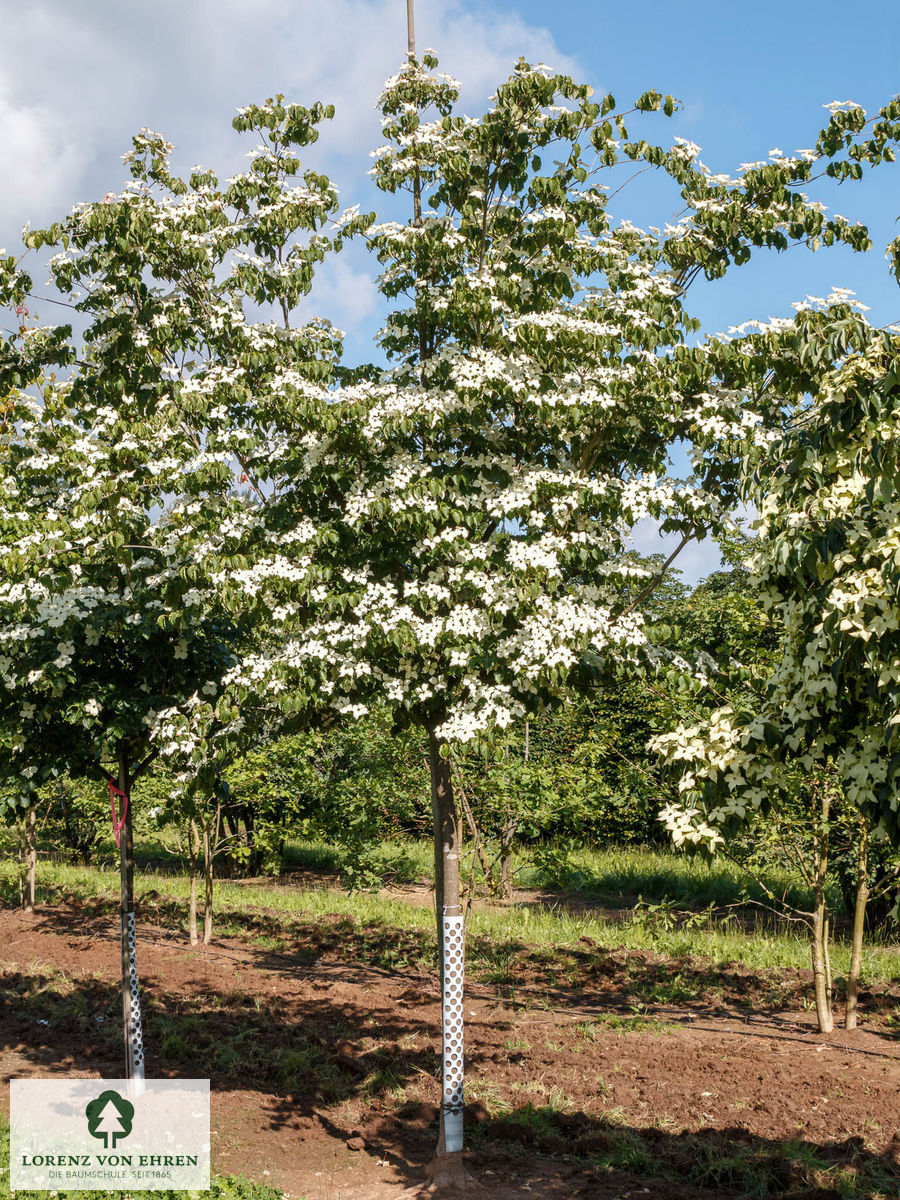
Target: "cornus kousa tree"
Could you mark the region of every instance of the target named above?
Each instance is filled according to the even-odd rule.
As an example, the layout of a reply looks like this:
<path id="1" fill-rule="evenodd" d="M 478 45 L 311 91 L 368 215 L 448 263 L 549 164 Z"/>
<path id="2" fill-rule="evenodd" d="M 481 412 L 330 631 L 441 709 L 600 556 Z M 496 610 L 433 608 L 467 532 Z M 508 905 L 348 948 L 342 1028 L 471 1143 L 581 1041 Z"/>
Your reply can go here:
<path id="1" fill-rule="evenodd" d="M 2 344 L 0 395 L 11 396 L 18 418 L 6 426 L 0 505 L 0 673 L 2 677 L 6 769 L 26 797 L 63 766 L 115 761 L 120 805 L 154 754 L 167 759 L 184 784 L 204 788 L 257 724 L 302 711 L 317 697 L 351 717 L 383 703 L 427 732 L 434 802 L 445 1041 L 437 1180 L 462 1178 L 462 949 L 458 870 L 459 824 L 448 769 L 447 750 L 527 717 L 574 686 L 584 657 L 625 663 L 647 655 L 640 601 L 655 581 L 623 555 L 633 523 L 649 514 L 685 540 L 717 527 L 738 491 L 734 447 L 774 410 L 769 395 L 743 392 L 727 374 L 740 348 L 693 346 L 684 289 L 700 273 L 714 278 L 758 248 L 821 240 L 866 246 L 866 230 L 825 213 L 798 190 L 825 163 L 853 174 L 863 161 L 889 156 L 890 113 L 863 145 L 864 114 L 839 106 L 811 151 L 749 166 L 735 179 L 708 172 L 693 145 L 628 140 L 629 114 L 566 77 L 521 63 L 478 120 L 455 115 L 456 86 L 412 57 L 381 98 L 388 144 L 376 155 L 375 180 L 386 193 L 411 193 L 410 219 L 377 225 L 355 213 L 336 218 L 337 198 L 327 178 L 301 169 L 296 149 L 313 140 L 328 110 L 271 102 L 241 110 L 234 125 L 260 139 L 247 171 L 224 182 L 198 167 L 184 180 L 171 171 L 168 142 L 145 130 L 133 143 L 130 185 L 28 239 L 32 248 L 53 247 L 52 278 L 87 325 L 78 343 L 59 331 L 18 335 Z M 317 262 L 363 226 L 382 265 L 381 289 L 392 310 L 379 342 L 389 366 L 338 370 L 339 334 L 324 321 L 294 322 Z M 687 214 L 676 225 L 647 233 L 611 215 L 601 174 L 627 162 L 656 166 L 679 186 Z M 123 840 L 123 948 L 134 925 L 127 812 Z M 672 479 L 667 455 L 676 439 L 694 448 L 694 475 Z M 70 369 L 37 399 L 29 391 L 41 363 L 63 359 Z M 0 287 L 12 300 L 28 291 L 15 264 L 4 265 Z M 675 105 L 652 91 L 637 100 L 637 114 Z M 123 979 L 137 986 L 133 959 L 123 955 Z"/>
<path id="2" fill-rule="evenodd" d="M 208 765 L 211 738 L 231 742 L 254 729 L 255 714 L 289 713 L 303 703 L 297 679 L 287 701 L 270 671 L 240 672 L 241 655 L 260 644 L 255 609 L 241 603 L 257 571 L 267 576 L 270 597 L 289 584 L 295 604 L 305 575 L 293 549 L 311 530 L 285 520 L 280 483 L 303 432 L 332 416 L 303 390 L 309 381 L 327 381 L 339 350 L 338 335 L 327 323 L 291 321 L 319 260 L 342 240 L 324 232 L 337 207 L 334 190 L 326 178 L 301 170 L 295 149 L 313 140 L 326 110 L 285 106 L 279 98 L 241 111 L 234 125 L 261 138 L 247 171 L 221 185 L 210 172 L 196 168 L 186 181 L 170 172 L 170 145 L 156 134 L 141 132 L 127 156 L 132 180 L 122 193 L 79 207 L 61 224 L 28 236 L 29 246 L 58 248 L 49 265 L 56 285 L 86 322 L 80 342 L 61 354 L 72 370 L 36 397 L 28 392 L 40 350 L 63 344 L 69 332 L 23 335 L 4 344 L 4 388 L 15 408 L 5 427 L 0 492 L 0 661 L 4 711 L 16 710 L 15 725 L 4 721 L 3 770 L 25 800 L 63 768 L 109 776 L 116 823 L 121 824 L 123 988 L 129 1075 L 142 1071 L 135 960 L 130 808 L 131 783 L 159 755 L 189 777 Z M 26 287 L 14 264 L 6 263 L 7 292 Z"/>
<path id="3" fill-rule="evenodd" d="M 0 481 L 14 475 L 24 439 L 23 433 L 34 413 L 34 401 L 27 399 L 26 387 L 40 400 L 53 383 L 46 371 L 69 358 L 65 336 L 58 330 L 41 328 L 32 318 L 29 308 L 30 278 L 13 259 L 0 260 L 0 304 L 9 311 L 10 326 L 0 338 Z M 28 910 L 34 909 L 35 891 L 37 809 L 22 792 L 22 779 L 9 753 L 10 746 L 23 745 L 28 733 L 22 725 L 31 708 L 0 685 L 0 819 L 19 825 L 23 852 L 23 903 Z M 6 543 L 28 532 L 26 514 L 15 505 L 0 509 L 0 542 Z M 24 758 L 30 764 L 29 775 L 37 771 L 34 762 L 46 752 L 44 736 L 33 737 Z M 63 724 L 53 729 L 51 754 L 58 753 L 65 742 L 71 743 L 70 730 Z"/>
<path id="4" fill-rule="evenodd" d="M 697 324 L 685 309 L 685 287 L 699 272 L 715 278 L 758 246 L 779 247 L 816 238 L 868 245 L 865 229 L 826 215 L 796 189 L 826 149 L 748 167 L 738 180 L 711 174 L 698 160 L 698 148 L 680 141 L 668 149 L 627 138 L 630 116 L 569 78 L 521 62 L 480 119 L 455 115 L 456 87 L 428 53 L 421 64 L 412 56 L 380 98 L 387 144 L 377 152 L 373 177 L 384 192 L 411 194 L 409 220 L 370 225 L 368 241 L 382 265 L 381 291 L 393 308 L 379 339 L 389 368 L 360 368 L 332 398 L 344 419 L 339 430 L 306 439 L 297 478 L 329 464 L 342 483 L 318 510 L 322 530 L 316 552 L 328 573 L 318 613 L 284 606 L 285 668 L 313 675 L 335 710 L 355 716 L 387 701 L 399 722 L 413 722 L 427 731 L 434 810 L 436 885 L 444 1032 L 441 1130 L 433 1170 L 436 1183 L 462 1183 L 463 934 L 459 892 L 460 829 L 447 758 L 452 744 L 470 742 L 532 715 L 576 683 L 584 657 L 624 663 L 649 655 L 639 605 L 655 579 L 633 586 L 642 569 L 624 554 L 634 522 L 651 515 L 685 541 L 720 526 L 737 489 L 733 447 L 765 411 L 721 382 L 718 358 L 685 341 Z M 688 213 L 677 225 L 648 233 L 611 214 L 601 174 L 628 160 L 655 165 L 678 181 Z M 679 439 L 695 448 L 695 474 L 682 481 L 671 476 L 668 450 Z M 674 101 L 650 91 L 630 112 L 674 109 Z"/>
<path id="5" fill-rule="evenodd" d="M 816 1004 L 821 1029 L 828 1031 L 832 1023 L 825 886 L 830 834 L 844 804 L 859 815 L 857 896 L 846 1022 L 854 1026 L 867 893 L 867 844 L 870 836 L 898 842 L 900 821 L 896 775 L 900 762 L 900 502 L 898 488 L 900 395 L 900 337 L 896 330 L 873 330 L 848 297 L 835 296 L 830 304 L 803 305 L 797 317 L 736 338 L 745 360 L 732 358 L 732 383 L 739 388 L 766 387 L 780 396 L 787 413 L 783 428 L 746 454 L 744 493 L 759 509 L 758 538 L 750 563 L 763 602 L 785 627 L 777 665 L 757 703 L 719 709 L 707 720 L 656 739 L 656 747 L 680 775 L 681 800 L 661 814 L 677 842 L 715 847 L 755 812 L 795 808 L 799 791 L 809 811 L 812 851 L 807 869 L 816 900 L 810 917 Z"/>

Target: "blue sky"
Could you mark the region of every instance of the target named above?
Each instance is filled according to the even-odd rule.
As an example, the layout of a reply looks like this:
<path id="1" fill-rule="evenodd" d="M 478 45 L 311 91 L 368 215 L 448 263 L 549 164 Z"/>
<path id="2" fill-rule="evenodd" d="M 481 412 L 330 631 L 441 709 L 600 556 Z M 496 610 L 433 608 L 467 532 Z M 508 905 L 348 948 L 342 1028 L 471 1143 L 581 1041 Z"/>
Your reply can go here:
<path id="1" fill-rule="evenodd" d="M 4 5 L 0 61 L 0 247 L 16 254 L 22 223 L 47 224 L 80 200 L 94 200 L 123 183 L 122 154 L 141 125 L 158 129 L 179 146 L 177 161 L 184 169 L 200 161 L 224 174 L 242 167 L 247 146 L 229 128 L 234 108 L 280 91 L 305 104 L 317 98 L 336 103 L 338 115 L 316 148 L 312 164 L 333 174 L 347 202 L 373 203 L 371 187 L 363 182 L 379 132 L 373 105 L 381 82 L 400 62 L 406 47 L 405 0 L 160 0 L 151 5 L 108 0 L 32 0 L 26 5 Z M 416 0 L 418 45 L 437 48 L 443 68 L 463 81 L 463 109 L 476 113 L 519 55 L 565 70 L 626 102 L 650 87 L 675 95 L 685 106 L 671 122 L 660 118 L 653 130 L 661 140 L 680 135 L 700 144 L 707 165 L 729 172 L 777 147 L 787 153 L 812 143 L 832 100 L 853 99 L 872 112 L 900 90 L 900 2 L 883 0 L 795 5 L 759 0 L 753 5 L 684 0 L 680 3 L 571 0 L 550 4 L 533 1 Z M 691 303 L 709 333 L 752 317 L 790 314 L 790 301 L 827 293 L 833 285 L 849 287 L 871 308 L 870 319 L 879 324 L 900 320 L 900 292 L 887 271 L 882 248 L 899 231 L 900 165 L 879 168 L 861 183 L 822 191 L 825 203 L 869 224 L 877 248 L 864 257 L 843 250 L 761 256 L 715 285 L 697 284 Z M 379 322 L 371 268 L 360 248 L 344 254 L 315 292 L 314 306 L 350 332 L 349 352 L 363 355 L 367 337 Z M 623 191 L 615 210 L 639 224 L 661 224 L 674 213 L 677 198 L 649 177 Z M 686 579 L 697 579 L 717 562 L 706 546 L 683 555 Z M 648 534 L 641 549 L 663 548 Z"/>
<path id="2" fill-rule="evenodd" d="M 645 0 L 629 4 L 572 0 L 552 5 L 531 0 L 503 4 L 534 26 L 544 25 L 562 52 L 574 58 L 591 84 L 614 93 L 620 103 L 651 87 L 677 97 L 685 105 L 669 129 L 701 145 L 705 162 L 715 170 L 733 171 L 740 162 L 764 159 L 775 146 L 786 152 L 809 145 L 827 116 L 821 105 L 833 100 L 854 99 L 871 113 L 900 91 L 900 3 L 866 0 L 853 4 L 824 0 L 804 6 L 757 0 L 754 5 L 691 0 L 676 4 Z M 748 317 L 788 312 L 790 301 L 808 293 L 823 294 L 834 284 L 853 288 L 872 309 L 870 319 L 883 323 L 900 319 L 900 292 L 884 267 L 883 248 L 900 230 L 894 221 L 900 212 L 900 165 L 874 172 L 863 183 L 822 190 L 826 203 L 869 224 L 877 248 L 866 257 L 842 250 L 811 255 L 794 251 L 751 264 L 697 298 L 698 313 L 710 329 Z"/>

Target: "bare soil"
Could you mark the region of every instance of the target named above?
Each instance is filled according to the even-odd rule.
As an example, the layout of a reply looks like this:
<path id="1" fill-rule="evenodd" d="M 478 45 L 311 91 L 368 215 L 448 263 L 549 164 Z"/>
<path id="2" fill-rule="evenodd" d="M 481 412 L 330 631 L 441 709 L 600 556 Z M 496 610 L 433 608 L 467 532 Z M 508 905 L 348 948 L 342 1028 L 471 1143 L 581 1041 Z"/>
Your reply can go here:
<path id="1" fill-rule="evenodd" d="M 681 1006 L 638 1007 L 649 980 L 710 970 L 709 964 L 610 950 L 588 943 L 573 956 L 565 987 L 551 987 L 526 953 L 504 986 L 473 982 L 467 993 L 468 1166 L 477 1194 L 508 1200 L 512 1197 L 683 1200 L 755 1194 L 822 1200 L 842 1194 L 821 1184 L 807 1160 L 893 1181 L 881 1194 L 900 1197 L 900 1046 L 887 1025 L 898 1001 L 891 989 L 864 996 L 868 1026 L 822 1037 L 800 1003 L 806 985 L 801 973 L 752 973 L 736 965 L 710 979 L 709 996 Z M 439 1014 L 435 977 L 412 970 L 394 972 L 360 964 L 355 952 L 363 932 L 345 917 L 293 924 L 284 954 L 230 938 L 192 949 L 181 932 L 157 923 L 138 925 L 148 1075 L 211 1078 L 214 1169 L 240 1174 L 308 1200 L 375 1200 L 424 1195 L 424 1168 L 436 1141 Z M 113 912 L 75 901 L 30 915 L 0 910 L 0 1069 L 3 1079 L 52 1075 L 117 1076 L 121 1070 L 118 928 Z"/>

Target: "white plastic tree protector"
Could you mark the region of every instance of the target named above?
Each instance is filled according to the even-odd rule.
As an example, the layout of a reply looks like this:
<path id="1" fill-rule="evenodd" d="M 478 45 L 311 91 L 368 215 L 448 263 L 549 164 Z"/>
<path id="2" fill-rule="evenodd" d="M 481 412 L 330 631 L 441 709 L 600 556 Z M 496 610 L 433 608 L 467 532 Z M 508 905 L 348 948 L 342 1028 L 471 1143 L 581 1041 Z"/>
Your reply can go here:
<path id="1" fill-rule="evenodd" d="M 445 1153 L 451 1153 L 463 1150 L 463 1093 L 464 1071 L 463 1053 L 464 1039 L 463 993 L 464 973 L 463 917 L 443 915 L 442 1027 L 443 1039 L 442 1068 L 442 1107 Z"/>

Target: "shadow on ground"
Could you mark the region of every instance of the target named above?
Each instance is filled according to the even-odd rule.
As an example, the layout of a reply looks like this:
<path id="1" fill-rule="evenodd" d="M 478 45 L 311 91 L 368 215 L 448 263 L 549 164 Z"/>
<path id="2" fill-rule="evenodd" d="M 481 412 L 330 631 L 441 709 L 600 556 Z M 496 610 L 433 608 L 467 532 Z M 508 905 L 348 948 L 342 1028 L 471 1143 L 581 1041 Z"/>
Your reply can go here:
<path id="1" fill-rule="evenodd" d="M 269 1131 L 342 1144 L 355 1135 L 402 1179 L 415 1184 L 435 1142 L 437 1111 L 408 1092 L 424 1080 L 432 1093 L 438 1068 L 433 1020 L 400 1003 L 388 1010 L 369 1007 L 364 994 L 356 1001 L 327 994 L 290 998 L 233 988 L 225 970 L 220 989 L 180 982 L 176 992 L 153 985 L 145 996 L 144 1019 L 149 1075 L 210 1078 L 214 1093 L 232 1093 L 238 1106 L 249 1089 L 262 1094 Z M 731 1127 L 676 1133 L 663 1128 L 642 1127 L 570 1108 L 473 1104 L 467 1108 L 471 1170 L 495 1196 L 602 1197 L 645 1194 L 669 1200 L 749 1196 L 804 1200 L 836 1200 L 900 1194 L 900 1141 L 879 1155 L 858 1136 L 821 1143 L 771 1140 Z M 8 970 L 0 980 L 1 1046 L 42 1073 L 118 1075 L 121 1061 L 120 996 L 118 986 L 99 978 L 73 978 L 37 964 L 30 970 Z M 491 1045 L 474 1047 L 469 1057 L 473 1074 L 490 1074 Z M 342 1114 L 349 1100 L 364 1114 L 357 1127 Z M 91 917 L 85 912 L 77 930 L 89 936 Z M 57 932 L 74 918 L 53 919 Z"/>
<path id="2" fill-rule="evenodd" d="M 466 956 L 469 979 L 494 987 L 501 997 L 531 1003 L 552 990 L 557 1002 L 573 1010 L 584 1004 L 626 1011 L 677 1005 L 710 1016 L 765 1014 L 799 1011 L 810 994 L 812 971 L 750 968 L 738 962 L 716 963 L 695 955 L 665 956 L 646 951 L 611 949 L 583 936 L 578 946 L 539 946 L 524 940 L 472 934 L 467 939 Z M 220 936 L 239 938 L 253 948 L 259 966 L 311 965 L 334 958 L 372 968 L 426 978 L 434 975 L 435 937 L 431 929 L 401 928 L 337 913 L 312 916 L 256 909 L 249 911 L 226 910 L 216 920 Z M 93 929 L 108 932 L 108 919 L 118 911 L 116 901 L 106 897 L 83 898 L 68 894 L 59 897 L 67 908 L 52 910 L 47 929 L 81 936 Z M 860 1017 L 878 1024 L 885 1036 L 900 1037 L 895 1019 L 900 999 L 900 986 L 883 984 L 859 990 Z M 165 932 L 181 934 L 185 922 L 184 903 L 151 890 L 141 895 L 139 918 Z M 838 1016 L 844 995 L 844 981 L 838 977 L 834 984 Z"/>

